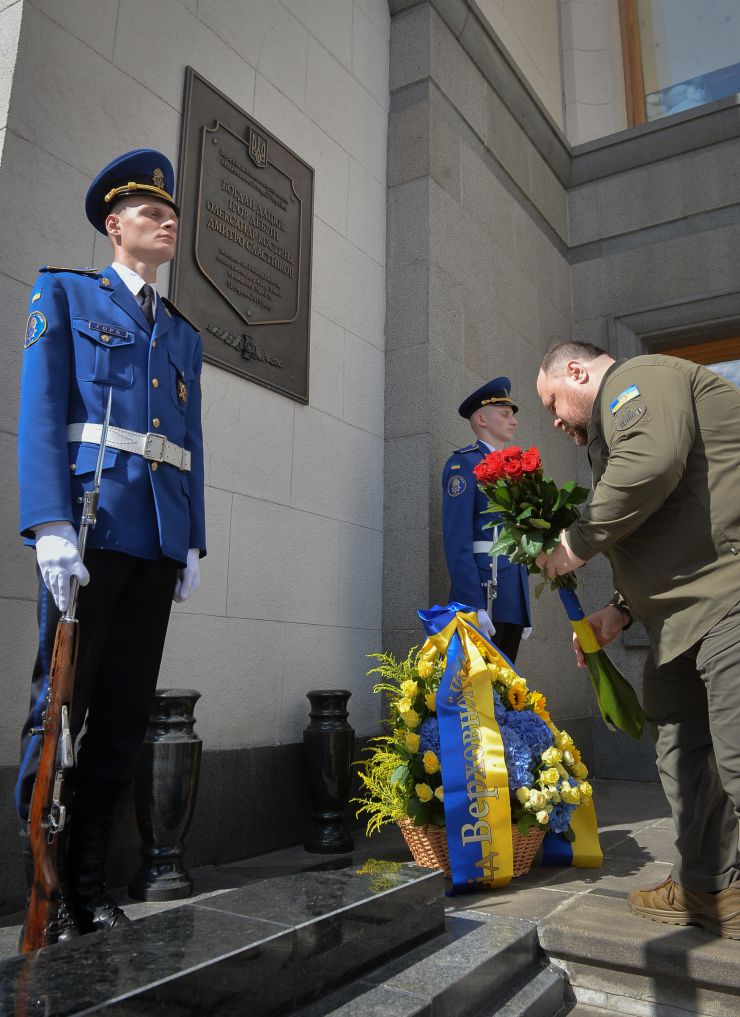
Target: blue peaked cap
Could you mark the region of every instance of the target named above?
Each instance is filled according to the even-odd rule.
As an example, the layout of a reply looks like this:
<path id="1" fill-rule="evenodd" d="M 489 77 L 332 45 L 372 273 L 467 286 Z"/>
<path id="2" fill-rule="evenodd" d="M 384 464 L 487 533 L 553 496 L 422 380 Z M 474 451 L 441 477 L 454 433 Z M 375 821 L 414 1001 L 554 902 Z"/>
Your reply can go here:
<path id="1" fill-rule="evenodd" d="M 490 381 L 472 393 L 460 404 L 458 411 L 461 416 L 469 420 L 473 413 L 485 405 L 493 404 L 511 407 L 515 414 L 519 409 L 513 402 L 511 398 L 511 382 L 508 377 L 500 376 Z"/>
<path id="2" fill-rule="evenodd" d="M 88 219 L 97 231 L 106 235 L 105 220 L 112 204 L 120 198 L 133 195 L 156 198 L 166 203 L 179 215 L 179 209 L 173 198 L 175 179 L 174 170 L 170 161 L 164 154 L 153 149 L 143 148 L 125 153 L 112 161 L 99 172 L 88 189 L 85 202 L 85 211 Z"/>

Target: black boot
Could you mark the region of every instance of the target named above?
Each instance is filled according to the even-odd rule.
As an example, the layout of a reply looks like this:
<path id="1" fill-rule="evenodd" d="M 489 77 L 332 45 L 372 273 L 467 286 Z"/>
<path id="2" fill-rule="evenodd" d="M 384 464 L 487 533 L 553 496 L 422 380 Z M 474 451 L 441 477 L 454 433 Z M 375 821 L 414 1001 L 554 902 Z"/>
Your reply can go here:
<path id="1" fill-rule="evenodd" d="M 99 930 L 108 930 L 130 924 L 130 920 L 108 894 L 105 876 L 105 866 L 112 828 L 112 820 L 106 816 L 85 818 L 74 816 L 72 823 L 68 861 L 69 882 L 74 894 L 78 927 L 83 934 Z"/>
<path id="2" fill-rule="evenodd" d="M 49 923 L 46 936 L 47 945 L 57 942 L 66 942 L 79 938 L 80 933 L 76 923 L 68 892 L 66 887 L 65 872 L 67 843 L 65 835 L 59 835 L 57 855 L 57 870 L 60 878 L 61 888 L 57 903 L 56 914 Z M 28 909 L 35 872 L 33 855 L 28 834 L 25 830 L 20 830 L 20 837 L 26 884 L 26 910 Z M 26 929 L 25 919 L 19 936 L 18 951 L 22 952 Z"/>

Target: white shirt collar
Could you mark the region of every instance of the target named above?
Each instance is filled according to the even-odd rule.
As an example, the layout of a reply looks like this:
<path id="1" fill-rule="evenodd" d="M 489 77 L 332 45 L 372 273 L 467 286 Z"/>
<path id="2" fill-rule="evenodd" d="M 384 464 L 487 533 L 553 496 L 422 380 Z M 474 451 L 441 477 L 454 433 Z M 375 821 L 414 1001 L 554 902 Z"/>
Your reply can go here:
<path id="1" fill-rule="evenodd" d="M 488 448 L 489 452 L 491 452 L 495 451 L 494 447 L 484 440 L 482 439 L 478 439 L 479 443 L 482 444 Z"/>
<path id="2" fill-rule="evenodd" d="M 136 297 L 146 282 L 139 274 L 127 266 L 114 261 L 111 266 L 116 272 L 129 290 Z M 155 313 L 158 299 L 157 283 L 149 283 L 154 293 L 153 309 Z"/>

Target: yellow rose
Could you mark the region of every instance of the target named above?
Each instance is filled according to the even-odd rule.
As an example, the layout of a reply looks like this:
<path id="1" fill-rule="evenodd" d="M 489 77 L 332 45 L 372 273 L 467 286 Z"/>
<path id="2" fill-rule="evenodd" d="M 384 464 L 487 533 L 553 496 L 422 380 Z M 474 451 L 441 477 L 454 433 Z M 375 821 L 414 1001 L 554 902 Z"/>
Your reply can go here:
<path id="1" fill-rule="evenodd" d="M 444 793 L 443 786 L 439 785 L 434 791 L 434 795 L 440 802 L 444 802 Z"/>
<path id="2" fill-rule="evenodd" d="M 561 799 L 561 794 L 554 788 L 545 788 L 544 792 L 549 802 L 559 803 Z"/>
<path id="3" fill-rule="evenodd" d="M 402 714 L 412 708 L 412 703 L 410 699 L 405 697 L 398 700 L 396 704 L 396 707 L 401 714 Z"/>
<path id="4" fill-rule="evenodd" d="M 547 800 L 545 795 L 543 792 L 533 788 L 530 792 L 528 802 L 531 807 L 536 810 L 543 808 Z"/>
<path id="5" fill-rule="evenodd" d="M 546 749 L 541 756 L 542 761 L 549 766 L 556 764 L 561 762 L 563 757 L 559 749 L 553 746 Z"/>
<path id="6" fill-rule="evenodd" d="M 418 662 L 416 669 L 419 675 L 423 679 L 430 677 L 433 671 L 433 666 L 431 662 L 427 660 L 422 660 Z"/>
<path id="7" fill-rule="evenodd" d="M 550 785 L 557 785 L 560 776 L 557 769 L 552 767 L 542 772 L 540 779 L 544 783 Z"/>
<path id="8" fill-rule="evenodd" d="M 418 692 L 418 685 L 416 681 L 410 680 L 406 680 L 401 683 L 400 688 L 403 696 L 410 701 L 414 699 Z"/>
<path id="9" fill-rule="evenodd" d="M 427 802 L 431 800 L 433 796 L 433 792 L 430 786 L 425 783 L 420 783 L 415 785 L 415 790 L 418 798 L 423 802 Z"/>
<path id="10" fill-rule="evenodd" d="M 420 745 L 420 736 L 412 732 L 407 732 L 405 736 L 405 744 L 408 751 L 412 753 L 418 752 Z"/>
<path id="11" fill-rule="evenodd" d="M 593 791 L 592 786 L 587 782 L 582 782 L 579 786 L 578 790 L 583 797 L 587 798 L 591 798 Z"/>
<path id="12" fill-rule="evenodd" d="M 570 750 L 565 750 L 563 753 L 563 762 L 566 767 L 572 768 L 577 762 L 574 756 Z"/>
<path id="13" fill-rule="evenodd" d="M 565 749 L 571 749 L 573 745 L 573 738 L 565 731 L 560 731 L 555 740 L 556 746 L 562 750 Z"/>
<path id="14" fill-rule="evenodd" d="M 424 769 L 427 774 L 433 774 L 440 770 L 440 764 L 434 752 L 428 749 L 423 756 L 423 763 Z"/>
<path id="15" fill-rule="evenodd" d="M 580 794 L 578 788 L 570 786 L 563 788 L 561 792 L 563 800 L 567 803 L 576 805 L 580 804 Z"/>
<path id="16" fill-rule="evenodd" d="M 549 815 L 547 811 L 542 810 L 536 813 L 537 822 L 541 825 L 547 825 L 549 821 Z"/>
<path id="17" fill-rule="evenodd" d="M 436 692 L 430 692 L 425 695 L 425 702 L 427 709 L 431 712 L 436 712 Z"/>
<path id="18" fill-rule="evenodd" d="M 582 762 L 578 762 L 572 769 L 573 775 L 580 780 L 585 779 L 588 775 L 588 770 L 586 766 Z"/>
<path id="19" fill-rule="evenodd" d="M 509 685 L 518 677 L 513 670 L 506 666 L 499 668 L 500 679 L 504 684 Z"/>
<path id="20" fill-rule="evenodd" d="M 412 709 L 408 709 L 401 714 L 401 718 L 409 728 L 413 729 L 419 726 L 420 720 L 419 716 L 416 711 Z"/>

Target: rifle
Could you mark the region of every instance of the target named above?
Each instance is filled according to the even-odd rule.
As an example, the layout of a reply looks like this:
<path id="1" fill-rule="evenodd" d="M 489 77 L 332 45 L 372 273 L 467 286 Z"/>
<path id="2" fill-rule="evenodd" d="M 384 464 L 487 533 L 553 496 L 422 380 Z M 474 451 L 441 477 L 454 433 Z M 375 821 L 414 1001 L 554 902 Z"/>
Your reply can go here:
<path id="1" fill-rule="evenodd" d="M 65 827 L 67 815 L 63 799 L 65 772 L 74 767 L 74 749 L 70 725 L 78 646 L 78 623 L 76 617 L 79 582 L 74 575 L 70 582 L 69 604 L 65 613 L 58 621 L 51 663 L 46 704 L 41 727 L 36 733 L 42 733 L 43 741 L 32 795 L 29 819 L 29 838 L 34 861 L 34 874 L 22 949 L 24 954 L 47 945 L 50 924 L 56 915 L 61 884 L 58 869 L 58 836 Z M 92 489 L 85 492 L 78 542 L 79 557 L 84 560 L 88 530 L 95 526 L 103 464 L 111 411 L 112 390 L 111 388 L 102 429 Z"/>

